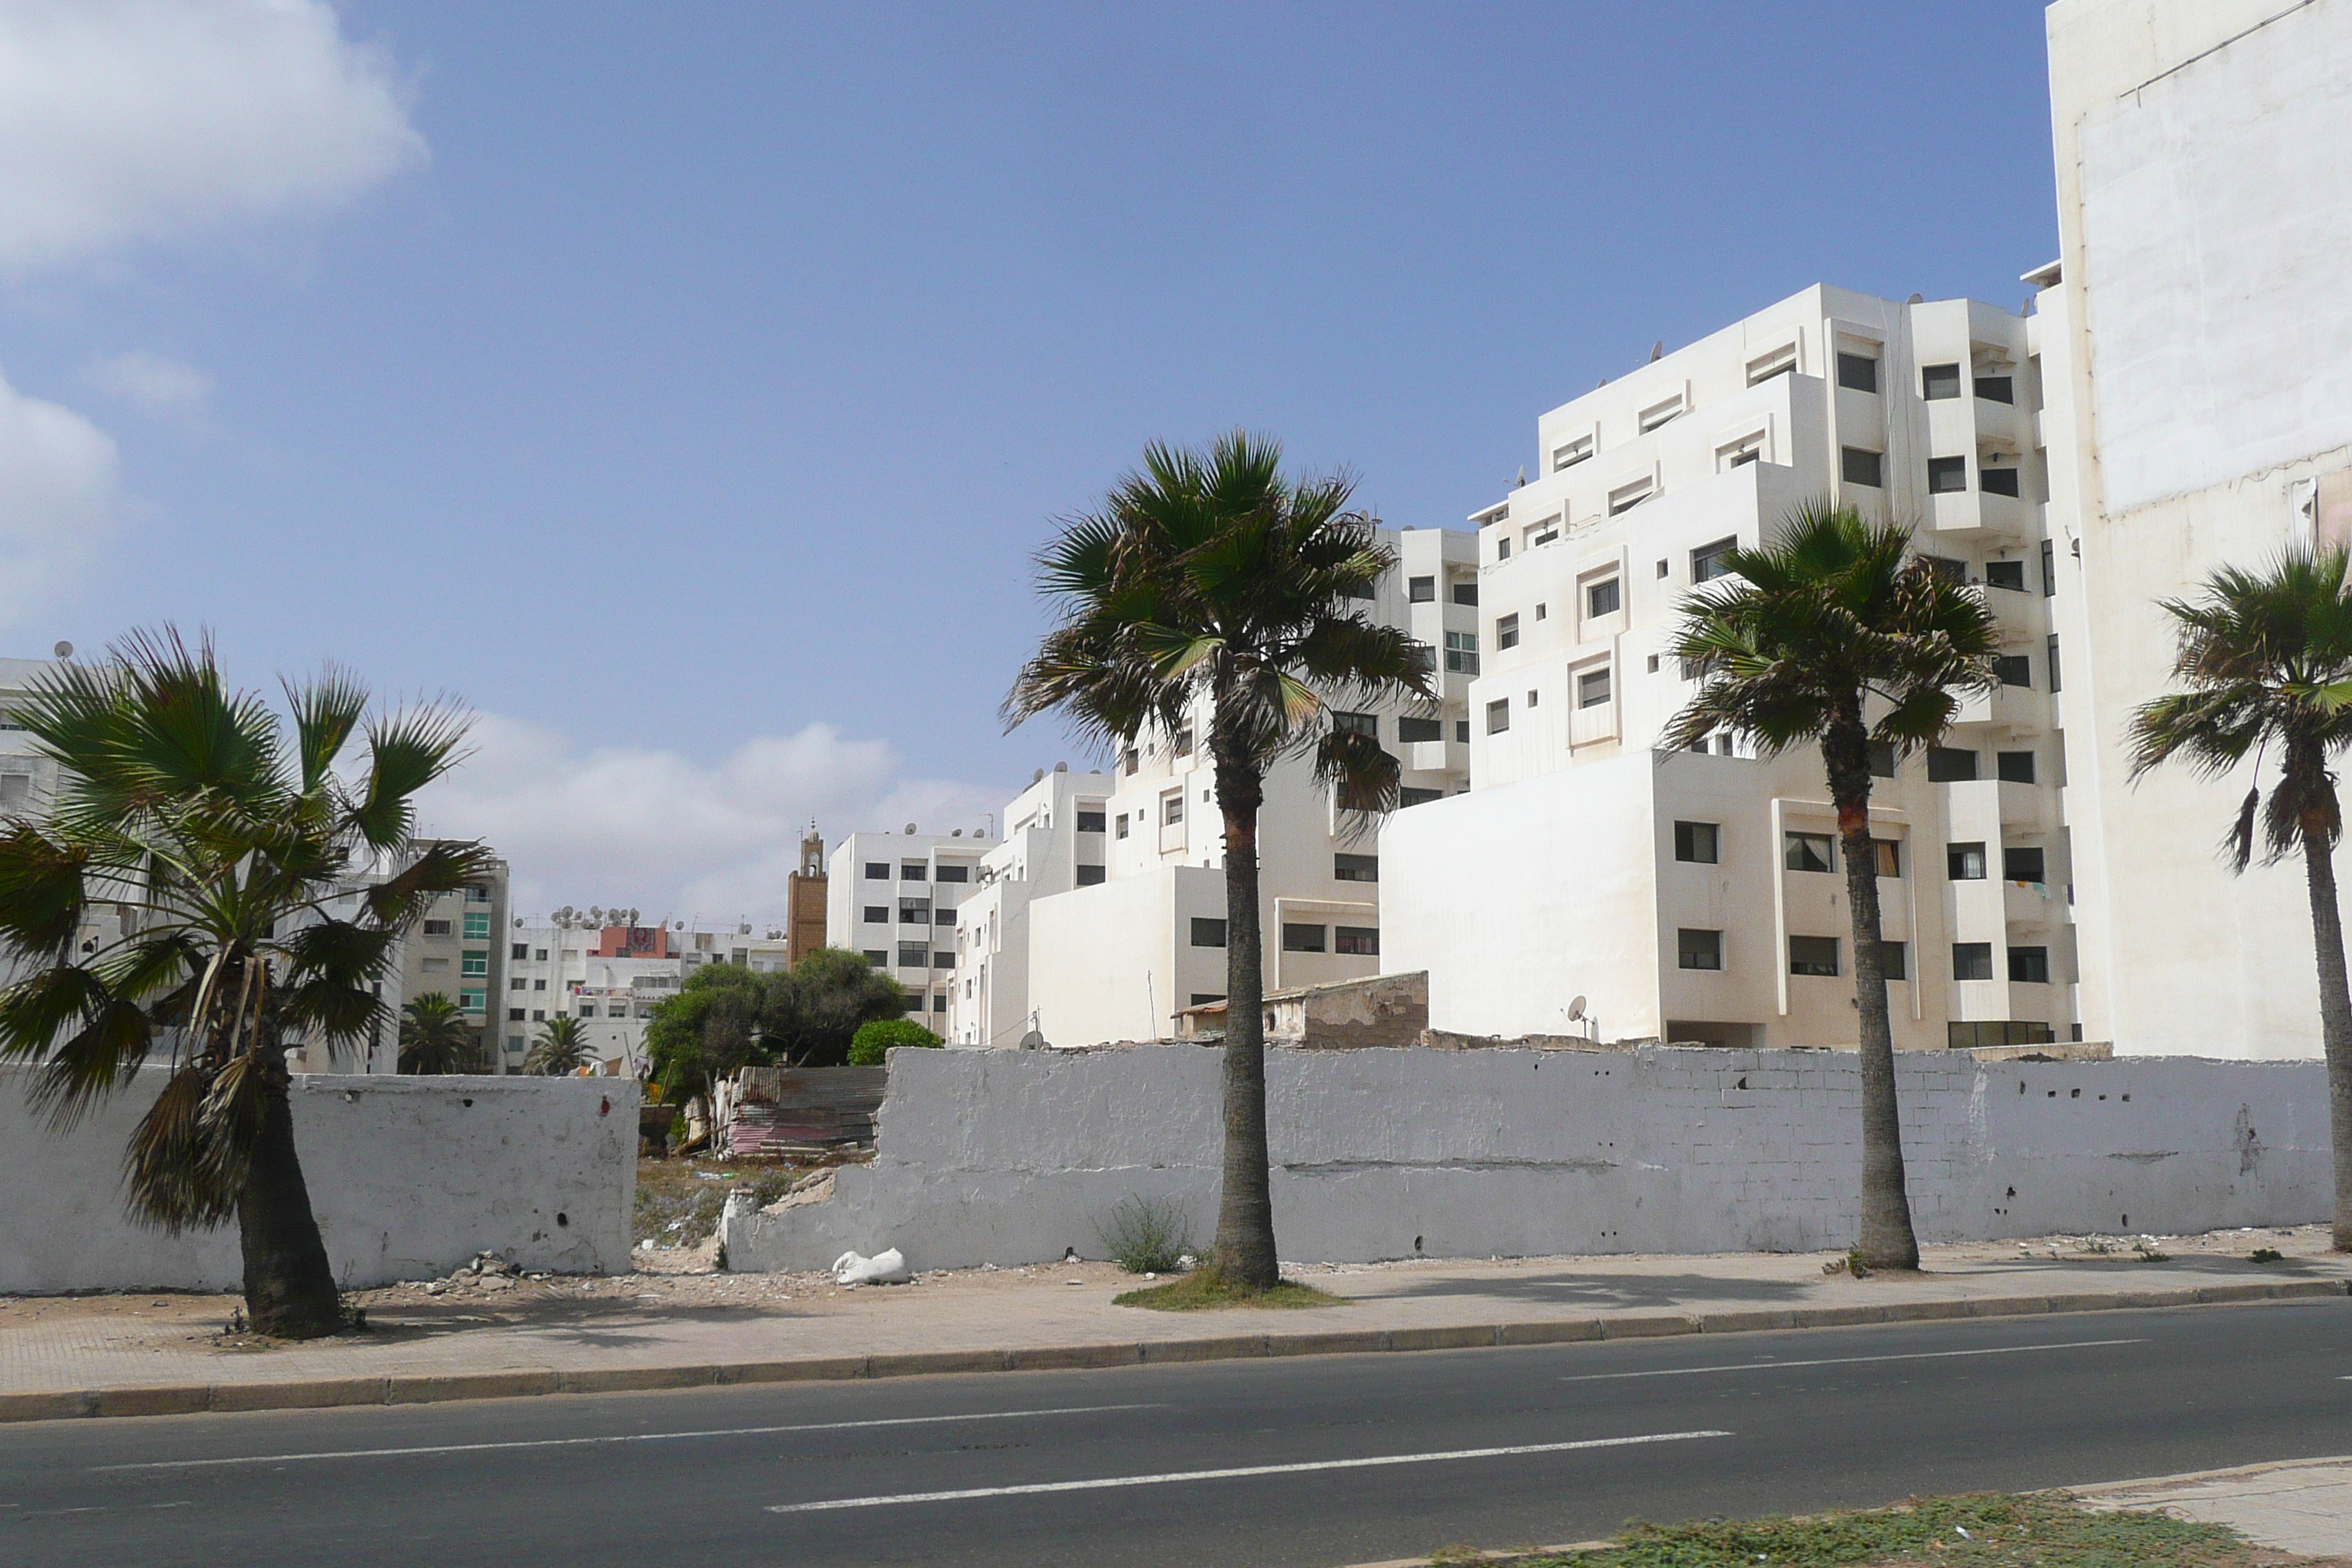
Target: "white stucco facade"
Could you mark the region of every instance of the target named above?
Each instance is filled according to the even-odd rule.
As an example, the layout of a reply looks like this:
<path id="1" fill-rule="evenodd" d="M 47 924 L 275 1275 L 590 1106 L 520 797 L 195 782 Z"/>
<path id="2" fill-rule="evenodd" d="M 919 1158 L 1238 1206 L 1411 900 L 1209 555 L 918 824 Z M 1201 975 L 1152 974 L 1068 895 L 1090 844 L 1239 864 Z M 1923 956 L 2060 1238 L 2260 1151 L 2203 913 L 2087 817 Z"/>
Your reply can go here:
<path id="1" fill-rule="evenodd" d="M 956 980 L 955 910 L 979 889 L 981 858 L 996 844 L 991 837 L 957 831 L 948 835 L 852 833 L 835 848 L 828 867 L 826 944 L 863 953 L 874 966 L 894 975 L 910 994 L 908 1016 L 944 1036 L 948 1027 L 950 993 Z"/>
<path id="2" fill-rule="evenodd" d="M 1034 1025 L 1029 999 L 1030 908 L 1034 901 L 1104 882 L 1108 836 L 1107 808 L 1115 785 L 1109 775 L 1076 772 L 1059 764 L 1039 772 L 1032 785 L 1004 807 L 1005 837 L 979 862 L 977 889 L 956 906 L 955 962 L 944 1036 L 951 1046 L 980 1047 L 1016 1046 Z"/>

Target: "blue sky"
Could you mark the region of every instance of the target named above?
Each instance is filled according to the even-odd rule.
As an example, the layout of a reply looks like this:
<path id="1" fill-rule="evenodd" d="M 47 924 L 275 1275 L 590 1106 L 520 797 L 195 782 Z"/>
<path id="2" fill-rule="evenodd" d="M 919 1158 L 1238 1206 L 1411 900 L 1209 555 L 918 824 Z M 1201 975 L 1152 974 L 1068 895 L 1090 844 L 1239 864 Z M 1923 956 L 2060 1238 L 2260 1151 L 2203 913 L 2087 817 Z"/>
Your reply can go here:
<path id="1" fill-rule="evenodd" d="M 770 6 L 81 0 L 0 18 L 0 75 L 65 82 L 51 103 L 0 112 L 0 182 L 35 166 L 61 189 L 0 199 L 0 471 L 16 466 L 18 500 L 0 503 L 0 647 L 26 655 L 165 619 L 210 626 L 246 679 L 340 658 L 390 692 L 458 692 L 487 715 L 473 774 L 436 804 L 436 826 L 497 837 L 533 899 L 719 916 L 772 910 L 788 826 L 965 826 L 1071 746 L 1040 725 L 1003 738 L 995 705 L 1042 622 L 1026 564 L 1055 515 L 1089 504 L 1151 438 L 1197 440 L 1236 423 L 1281 435 L 1301 465 L 1348 465 L 1387 521 L 1452 525 L 1506 489 L 1545 407 L 1811 282 L 2020 303 L 2019 273 L 2055 254 L 2040 5 L 2021 0 L 1934 5 Z"/>

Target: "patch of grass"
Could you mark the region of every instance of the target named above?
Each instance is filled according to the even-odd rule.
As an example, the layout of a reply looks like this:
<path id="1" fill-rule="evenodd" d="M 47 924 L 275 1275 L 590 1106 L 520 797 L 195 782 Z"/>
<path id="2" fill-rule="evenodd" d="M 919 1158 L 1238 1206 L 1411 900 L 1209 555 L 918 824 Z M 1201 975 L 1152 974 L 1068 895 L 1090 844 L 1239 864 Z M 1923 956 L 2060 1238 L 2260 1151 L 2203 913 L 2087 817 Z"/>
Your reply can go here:
<path id="1" fill-rule="evenodd" d="M 1255 1290 L 1234 1282 L 1213 1268 L 1202 1267 L 1170 1283 L 1130 1290 L 1114 1297 L 1114 1304 L 1174 1311 L 1242 1308 L 1306 1309 L 1345 1305 L 1347 1300 L 1296 1281 L 1284 1279 L 1267 1290 Z"/>
<path id="2" fill-rule="evenodd" d="M 1192 1221 L 1182 1206 L 1172 1200 L 1131 1195 L 1118 1203 L 1097 1226 L 1097 1236 L 1108 1256 L 1129 1274 L 1174 1273 L 1192 1246 Z"/>
<path id="3" fill-rule="evenodd" d="M 2151 1512 L 2087 1512 L 2058 1494 L 2019 1496 L 1980 1494 L 1917 1500 L 1884 1510 L 1664 1526 L 1633 1525 L 1606 1548 L 1517 1560 L 1520 1568 L 1920 1568 L 1931 1564 L 1959 1568 L 2248 1568 L 2274 1559 L 2225 1527 L 2186 1522 Z"/>

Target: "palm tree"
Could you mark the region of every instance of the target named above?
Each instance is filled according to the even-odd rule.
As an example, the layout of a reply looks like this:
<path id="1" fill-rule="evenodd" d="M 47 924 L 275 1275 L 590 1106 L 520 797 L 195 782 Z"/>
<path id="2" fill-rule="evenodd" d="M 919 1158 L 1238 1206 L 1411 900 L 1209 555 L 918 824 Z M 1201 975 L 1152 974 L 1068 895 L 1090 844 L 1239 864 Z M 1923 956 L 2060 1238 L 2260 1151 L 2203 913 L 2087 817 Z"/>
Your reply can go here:
<path id="1" fill-rule="evenodd" d="M 30 1098 L 58 1129 L 67 1128 L 160 1053 L 170 1070 L 125 1156 L 132 1217 L 170 1233 L 239 1224 L 247 1311 L 257 1331 L 302 1339 L 341 1328 L 339 1296 L 296 1155 L 286 1048 L 309 1041 L 335 1048 L 365 1037 L 381 1019 L 373 987 L 394 964 L 401 935 L 430 899 L 481 875 L 488 857 L 478 845 L 415 844 L 412 796 L 455 762 L 466 722 L 444 707 L 367 719 L 368 693 L 340 671 L 284 688 L 291 731 L 259 694 L 226 689 L 208 639 L 193 651 L 171 630 L 126 638 L 103 667 L 66 667 L 40 677 L 16 716 L 62 773 L 58 793 L 38 816 L 0 823 L 0 959 L 17 977 L 0 992 L 0 1056 L 39 1064 Z M 336 765 L 364 727 L 364 749 L 349 778 Z"/>
<path id="2" fill-rule="evenodd" d="M 562 1016 L 547 1022 L 524 1059 L 524 1073 L 555 1076 L 569 1075 L 591 1061 L 590 1046 L 578 1017 Z"/>
<path id="3" fill-rule="evenodd" d="M 2323 1047 L 2327 1066 L 2335 1184 L 2334 1247 L 2352 1251 L 2352 993 L 2347 993 L 2346 953 L 2332 856 L 2342 830 L 2342 815 L 2328 759 L 2352 742 L 2352 596 L 2347 596 L 2346 550 L 2291 548 L 2265 574 L 2224 567 L 2208 577 L 2198 600 L 2165 600 L 2160 607 L 2177 622 L 2175 674 L 2187 689 L 2166 694 L 2137 710 L 2128 732 L 2134 781 L 2177 759 L 2198 775 L 2215 779 L 2253 756 L 2256 777 L 2223 844 L 2231 870 L 2242 873 L 2252 860 L 2259 837 L 2265 865 L 2301 852 L 2315 932 Z M 2263 752 L 2275 749 L 2280 771 L 2265 802 L 2259 781 Z"/>
<path id="4" fill-rule="evenodd" d="M 1699 689 L 1661 737 L 1660 746 L 1681 750 L 1720 730 L 1750 741 L 1768 757 L 1806 742 L 1819 744 L 1838 822 L 1850 902 L 1863 1098 L 1863 1199 L 1858 1253 L 1870 1268 L 1916 1269 L 1918 1258 L 1906 1187 L 1880 922 L 1876 852 L 1870 835 L 1871 753 L 1874 746 L 1906 752 L 1935 743 L 1957 718 L 1959 692 L 1993 689 L 1997 625 L 1982 599 L 1911 553 L 1911 534 L 1897 524 L 1870 522 L 1851 508 L 1817 500 L 1792 510 L 1768 545 L 1728 552 L 1728 576 L 1686 596 L 1674 652 L 1704 673 Z"/>
<path id="5" fill-rule="evenodd" d="M 1038 557 L 1043 591 L 1059 606 L 1059 620 L 1024 668 L 1004 704 L 1010 725 L 1055 710 L 1096 741 L 1120 746 L 1150 729 L 1171 735 L 1202 715 L 1223 818 L 1227 922 L 1227 1026 L 1223 1049 L 1224 1163 L 1213 1265 L 1233 1286 L 1255 1291 L 1277 1284 L 1265 1121 L 1257 820 L 1268 772 L 1283 757 L 1312 755 L 1315 773 L 1349 810 L 1377 814 L 1398 801 L 1398 762 L 1370 736 L 1333 723 L 1330 706 L 1401 697 L 1432 700 L 1430 650 L 1350 609 L 1396 562 L 1365 515 L 1349 509 L 1353 481 L 1342 475 L 1291 480 L 1281 476 L 1279 444 L 1236 432 L 1199 453 L 1153 444 L 1097 512 L 1073 519 Z"/>
<path id="6" fill-rule="evenodd" d="M 398 1071 L 404 1074 L 424 1075 L 466 1074 L 479 1071 L 479 1055 L 474 1035 L 456 1004 L 446 994 L 438 992 L 422 994 L 404 1005 L 399 1029 Z"/>

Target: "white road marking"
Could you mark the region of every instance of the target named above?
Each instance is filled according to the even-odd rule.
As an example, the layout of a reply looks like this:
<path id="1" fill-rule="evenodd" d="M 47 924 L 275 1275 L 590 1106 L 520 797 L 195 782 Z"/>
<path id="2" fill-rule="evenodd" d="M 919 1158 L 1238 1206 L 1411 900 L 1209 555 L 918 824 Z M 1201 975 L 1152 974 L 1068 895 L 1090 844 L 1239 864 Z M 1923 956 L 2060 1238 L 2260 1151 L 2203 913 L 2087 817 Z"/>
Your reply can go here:
<path id="1" fill-rule="evenodd" d="M 1701 1430 L 1622 1437 L 1293 1463 L 835 1500 L 766 1507 L 766 1512 L 786 1514 L 916 1503 L 1058 1493 L 1200 1481 L 1553 1453 L 1734 1436 L 1724 1430 Z"/>
<path id="2" fill-rule="evenodd" d="M 1702 1367 L 1663 1369 L 1563 1377 L 1560 1382 L 1579 1382 L 1702 1374 L 1719 1373 L 1979 1356 L 2147 1343 L 2144 1339 L 2113 1339 L 2041 1345 L 2024 1345 L 1943 1352 L 1760 1362 Z"/>
<path id="3" fill-rule="evenodd" d="M 96 1471 L 126 1471 L 466 1453 L 501 1450 L 595 1446 L 1013 1419 L 1159 1408 L 1155 1403 L 1010 1411 L 665 1433 L 494 1442 L 125 1463 L 93 1467 Z"/>

